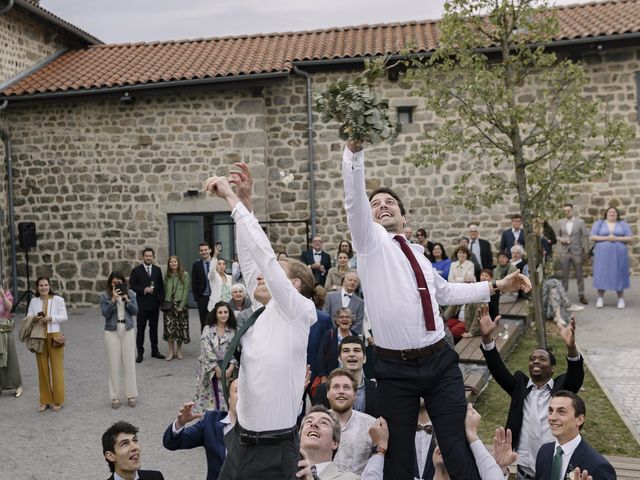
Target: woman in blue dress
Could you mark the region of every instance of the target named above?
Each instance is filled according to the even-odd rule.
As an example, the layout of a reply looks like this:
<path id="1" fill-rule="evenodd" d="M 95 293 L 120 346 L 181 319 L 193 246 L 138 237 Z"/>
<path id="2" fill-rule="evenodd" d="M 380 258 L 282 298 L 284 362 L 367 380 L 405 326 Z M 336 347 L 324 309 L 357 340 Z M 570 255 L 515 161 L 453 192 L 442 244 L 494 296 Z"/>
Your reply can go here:
<path id="1" fill-rule="evenodd" d="M 596 221 L 592 228 L 590 240 L 594 242 L 593 285 L 598 291 L 598 297 L 596 303 L 596 308 L 602 308 L 604 304 L 603 296 L 606 290 L 615 290 L 618 295 L 617 308 L 625 308 L 624 291 L 630 287 L 629 259 L 627 245 L 633 238 L 631 230 L 628 224 L 622 220 L 616 207 L 609 207 L 606 211 L 603 219 Z"/>
<path id="2" fill-rule="evenodd" d="M 433 244 L 431 255 L 427 255 L 432 264 L 433 268 L 437 271 L 440 276 L 446 280 L 448 279 L 451 263 L 451 259 L 448 258 L 444 247 L 441 243 L 437 242 Z M 425 254 L 428 252 L 425 250 Z"/>

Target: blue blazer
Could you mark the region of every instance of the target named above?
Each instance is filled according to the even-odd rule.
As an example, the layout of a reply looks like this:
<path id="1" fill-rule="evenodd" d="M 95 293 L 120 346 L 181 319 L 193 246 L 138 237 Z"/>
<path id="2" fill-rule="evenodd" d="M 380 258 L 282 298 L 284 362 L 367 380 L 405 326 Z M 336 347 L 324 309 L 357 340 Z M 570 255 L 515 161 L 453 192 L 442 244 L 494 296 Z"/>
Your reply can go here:
<path id="1" fill-rule="evenodd" d="M 310 327 L 307 350 L 307 362 L 310 366 L 311 374 L 311 382 L 317 376 L 318 368 L 317 357 L 323 336 L 325 332 L 332 329 L 333 323 L 327 313 L 321 310 L 316 309 L 317 317 L 317 322 Z"/>
<path id="2" fill-rule="evenodd" d="M 172 451 L 200 447 L 205 447 L 208 469 L 207 480 L 217 480 L 226 455 L 226 451 L 224 443 L 224 424 L 220 421 L 225 418 L 228 413 L 224 411 L 208 411 L 200 421 L 186 428 L 176 435 L 172 431 L 173 422 L 166 430 L 163 437 L 163 444 L 165 448 Z"/>
<path id="3" fill-rule="evenodd" d="M 616 480 L 616 473 L 611 464 L 589 444 L 583 438 L 570 458 L 567 470 L 564 474 L 562 478 L 568 473 L 578 467 L 582 470 L 587 470 L 590 476 L 598 480 Z M 536 480 L 550 480 L 551 470 L 554 452 L 555 442 L 550 442 L 542 446 L 538 453 L 536 461 Z"/>

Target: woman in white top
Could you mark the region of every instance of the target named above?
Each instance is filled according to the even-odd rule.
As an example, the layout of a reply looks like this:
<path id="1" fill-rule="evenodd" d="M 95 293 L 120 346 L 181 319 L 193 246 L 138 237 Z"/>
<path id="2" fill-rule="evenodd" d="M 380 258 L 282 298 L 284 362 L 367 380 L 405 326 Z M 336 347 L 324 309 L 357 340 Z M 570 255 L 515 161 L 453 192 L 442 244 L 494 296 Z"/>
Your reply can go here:
<path id="1" fill-rule="evenodd" d="M 63 366 L 64 354 L 64 347 L 54 347 L 53 339 L 61 336 L 60 324 L 68 319 L 64 298 L 54 294 L 50 287 L 49 277 L 39 277 L 36 281 L 36 297 L 32 298 L 28 308 L 27 316 L 37 316 L 38 321 L 46 325 L 47 334 L 42 352 L 36 354 L 39 381 L 40 403 L 38 411 L 43 412 L 51 406 L 53 411 L 60 411 L 64 402 L 64 370 Z"/>
<path id="2" fill-rule="evenodd" d="M 452 262 L 450 268 L 448 280 L 451 283 L 456 283 L 475 282 L 475 276 L 474 265 L 472 261 L 468 260 L 470 251 L 464 246 L 460 246 L 453 252 L 453 258 L 457 258 L 457 261 Z"/>
<path id="3" fill-rule="evenodd" d="M 221 250 L 221 245 L 216 243 L 214 251 L 212 256 L 216 264 L 215 269 L 210 269 L 208 275 L 211 292 L 208 305 L 208 311 L 212 311 L 215 305 L 221 301 L 229 303 L 231 300 L 231 288 L 233 284 L 233 280 L 231 275 L 226 274 L 226 261 L 219 257 Z"/>

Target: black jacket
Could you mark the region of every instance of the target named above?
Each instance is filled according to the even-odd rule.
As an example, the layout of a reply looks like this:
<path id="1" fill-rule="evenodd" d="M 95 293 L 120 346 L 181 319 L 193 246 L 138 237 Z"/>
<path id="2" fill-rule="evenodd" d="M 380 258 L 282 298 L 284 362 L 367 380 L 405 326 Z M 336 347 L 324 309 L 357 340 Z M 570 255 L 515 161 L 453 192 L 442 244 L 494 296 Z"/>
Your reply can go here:
<path id="1" fill-rule="evenodd" d="M 505 428 L 512 430 L 512 444 L 514 451 L 518 448 L 523 418 L 523 410 L 525 398 L 528 394 L 527 385 L 529 377 L 519 370 L 512 374 L 506 367 L 496 348 L 488 351 L 481 347 L 484 356 L 490 373 L 503 390 L 511 396 L 511 401 Z M 555 378 L 551 393 L 553 394 L 560 390 L 569 390 L 577 394 L 582 385 L 584 377 L 583 358 L 576 361 L 567 361 L 567 372 Z"/>
<path id="2" fill-rule="evenodd" d="M 200 298 L 204 297 L 203 293 L 207 286 L 208 279 L 205 271 L 204 264 L 201 260 L 197 260 L 199 261 L 194 262 L 192 267 L 191 278 L 192 291 L 194 298 L 196 301 Z M 215 264 L 213 264 L 213 259 L 211 259 L 209 268 L 215 267 Z"/>
<path id="3" fill-rule="evenodd" d="M 145 470 L 140 470 L 138 471 L 139 479 L 142 480 L 164 480 L 164 478 L 161 472 L 157 471 Z M 114 475 L 113 474 L 106 480 L 112 480 L 114 479 Z"/>
<path id="4" fill-rule="evenodd" d="M 157 266 L 152 264 L 152 273 L 150 278 L 145 268 L 141 263 L 132 270 L 129 282 L 130 288 L 135 292 L 139 311 L 147 311 L 159 309 L 161 304 L 165 297 L 164 286 L 161 269 Z M 154 283 L 154 293 L 144 295 L 144 289 L 151 286 L 152 280 Z"/>

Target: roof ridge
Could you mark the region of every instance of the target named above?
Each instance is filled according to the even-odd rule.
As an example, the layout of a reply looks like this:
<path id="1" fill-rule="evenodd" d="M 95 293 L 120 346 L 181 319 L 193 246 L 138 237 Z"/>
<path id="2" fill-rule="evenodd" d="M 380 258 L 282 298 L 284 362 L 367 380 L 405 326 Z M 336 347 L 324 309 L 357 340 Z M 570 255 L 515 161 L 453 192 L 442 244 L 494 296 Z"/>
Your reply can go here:
<path id="1" fill-rule="evenodd" d="M 393 28 L 398 26 L 438 24 L 441 19 L 427 19 L 423 20 L 400 21 L 385 23 L 338 26 L 307 30 L 264 33 L 260 33 L 233 35 L 225 35 L 225 36 L 188 39 L 154 41 L 144 42 L 146 41 L 136 42 L 105 44 L 89 46 L 91 48 L 107 48 L 137 46 L 151 46 L 173 44 L 228 41 L 232 40 L 285 37 L 300 36 L 323 33 L 329 33 L 343 31 L 353 31 L 382 28 Z"/>
<path id="2" fill-rule="evenodd" d="M 593 0 L 593 1 L 582 3 L 574 3 L 562 5 L 555 6 L 551 8 L 562 10 L 567 10 L 579 8 L 585 8 L 602 5 L 608 4 L 629 3 L 638 3 L 640 0 Z"/>

